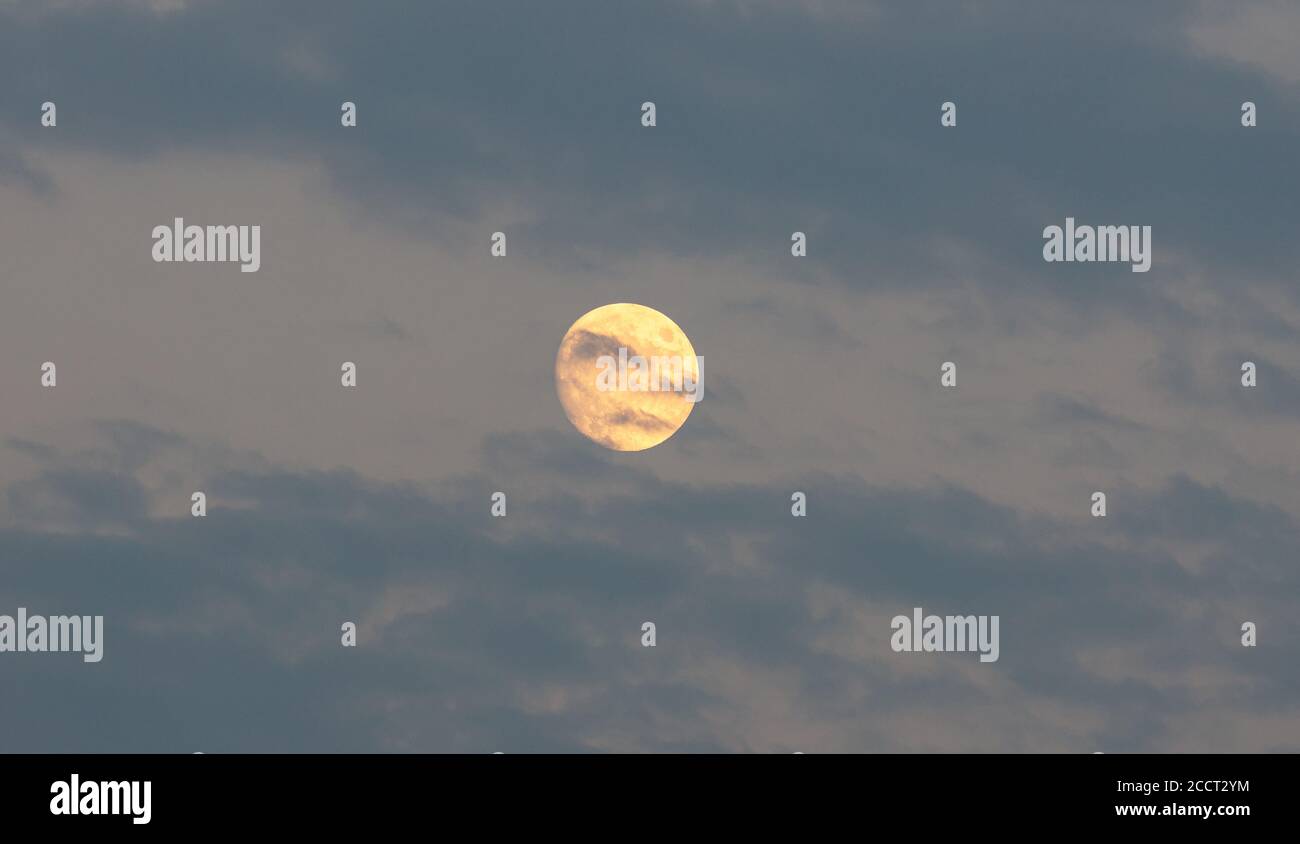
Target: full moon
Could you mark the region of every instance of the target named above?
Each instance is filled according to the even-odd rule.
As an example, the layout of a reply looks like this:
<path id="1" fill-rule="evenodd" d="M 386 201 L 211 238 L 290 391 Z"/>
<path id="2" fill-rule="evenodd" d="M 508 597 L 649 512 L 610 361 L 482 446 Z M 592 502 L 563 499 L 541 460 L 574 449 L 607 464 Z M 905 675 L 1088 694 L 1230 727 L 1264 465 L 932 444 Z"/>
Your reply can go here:
<path id="1" fill-rule="evenodd" d="M 641 451 L 657 445 L 671 437 L 685 422 L 695 405 L 687 390 L 626 387 L 636 383 L 636 377 L 620 379 L 619 368 L 626 374 L 627 368 L 616 364 L 611 374 L 610 361 L 627 361 L 639 356 L 643 361 L 677 362 L 687 385 L 699 383 L 699 363 L 690 341 L 678 325 L 659 311 L 639 304 L 619 303 L 596 308 L 580 317 L 566 332 L 556 357 L 555 372 L 557 393 L 568 419 L 584 435 L 606 448 L 621 451 Z M 616 388 L 610 389 L 610 378 L 618 379 Z"/>

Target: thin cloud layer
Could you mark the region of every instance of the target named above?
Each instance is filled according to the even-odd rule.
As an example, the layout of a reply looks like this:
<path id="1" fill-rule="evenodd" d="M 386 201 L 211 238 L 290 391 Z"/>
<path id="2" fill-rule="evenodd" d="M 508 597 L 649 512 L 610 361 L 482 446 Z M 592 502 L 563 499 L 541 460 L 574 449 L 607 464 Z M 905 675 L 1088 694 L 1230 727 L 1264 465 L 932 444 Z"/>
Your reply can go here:
<path id="1" fill-rule="evenodd" d="M 20 524 L 2 531 L 10 557 L 4 601 L 106 615 L 106 660 L 92 672 L 73 662 L 17 660 L 5 677 L 15 723 L 46 723 L 49 700 L 98 700 L 102 714 L 47 733 L 27 729 L 8 736 L 9 750 L 293 751 L 378 749 L 406 751 L 677 750 L 765 751 L 1008 750 L 1294 750 L 1300 743 L 1297 724 L 1243 747 L 1239 733 L 1194 736 L 1185 724 L 1294 715 L 1296 625 L 1289 605 L 1299 584 L 1288 558 L 1300 531 L 1294 519 L 1185 480 L 1138 493 L 1103 537 L 1088 526 L 1023 519 L 966 491 L 874 488 L 853 477 L 823 476 L 806 483 L 813 515 L 792 527 L 782 519 L 789 501 L 770 488 L 735 485 L 680 486 L 605 459 L 555 464 L 567 447 L 549 435 L 521 435 L 512 442 L 485 442 L 485 457 L 509 455 L 518 489 L 503 522 L 487 515 L 488 478 L 473 475 L 433 491 L 377 484 L 349 472 L 210 471 L 203 484 L 230 499 L 200 522 L 185 514 L 142 518 L 137 507 L 110 512 L 51 457 L 41 482 L 50 496 L 26 501 Z M 990 667 L 951 653 L 932 660 L 888 650 L 889 618 L 916 605 L 938 612 L 1001 611 L 1005 627 L 1001 659 Z M 1244 659 L 1235 638 L 1242 611 L 1255 618 L 1273 644 Z M 146 496 L 149 462 L 91 484 Z M 119 536 L 44 529 L 46 517 L 64 525 L 70 509 L 88 524 L 113 522 Z M 340 622 L 357 621 L 361 645 L 355 652 L 338 647 Z M 931 717 L 983 728 L 937 740 Z M 640 648 L 640 623 L 658 624 L 660 646 Z M 191 448 L 163 434 L 178 457 Z M 1193 567 L 1181 549 L 1197 546 Z"/>

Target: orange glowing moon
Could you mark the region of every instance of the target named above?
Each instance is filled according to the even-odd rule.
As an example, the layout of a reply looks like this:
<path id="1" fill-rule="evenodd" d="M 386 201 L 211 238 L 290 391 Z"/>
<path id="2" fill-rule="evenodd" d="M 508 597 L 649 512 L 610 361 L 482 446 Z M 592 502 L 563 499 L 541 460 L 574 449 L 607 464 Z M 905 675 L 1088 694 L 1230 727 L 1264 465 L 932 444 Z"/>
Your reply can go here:
<path id="1" fill-rule="evenodd" d="M 677 324 L 659 311 L 638 304 L 618 303 L 597 308 L 581 316 L 566 332 L 556 357 L 555 374 L 558 397 L 570 422 L 584 435 L 606 448 L 621 451 L 641 451 L 662 443 L 680 429 L 701 396 L 700 363 L 687 336 Z"/>

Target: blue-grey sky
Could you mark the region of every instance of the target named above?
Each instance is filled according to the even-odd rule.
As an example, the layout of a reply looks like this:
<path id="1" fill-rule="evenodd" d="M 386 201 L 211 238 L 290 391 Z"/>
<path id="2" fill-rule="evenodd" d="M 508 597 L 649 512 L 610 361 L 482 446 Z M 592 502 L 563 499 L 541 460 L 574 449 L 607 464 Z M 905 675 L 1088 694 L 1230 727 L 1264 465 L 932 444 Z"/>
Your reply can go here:
<path id="1" fill-rule="evenodd" d="M 1293 3 L 874 3 L 849 0 L 457 3 L 216 0 L 0 0 L 0 613 L 103 614 L 105 658 L 0 653 L 0 751 L 1061 751 L 1300 751 L 1300 289 L 1299 285 L 1300 11 Z M 682 327 L 705 362 L 705 397 L 672 440 L 641 454 L 607 452 L 572 429 L 555 395 L 552 367 L 561 336 L 581 313 L 617 300 L 656 307 Z M 152 262 L 150 231 L 180 215 L 190 223 L 261 225 L 262 269 Z M 1000 658 L 892 652 L 890 618 L 919 606 L 936 613 L 1000 615 Z M 1153 267 L 1044 263 L 1042 229 L 1065 220 L 1153 227 Z M 341 622 L 358 623 L 359 647 L 340 647 Z M 207 518 L 190 517 L 191 491 L 209 494 Z M 808 517 L 790 517 L 792 491 L 808 493 Z M 41 362 L 57 362 L 58 387 L 40 387 Z M 808 233 L 808 258 L 789 255 L 794 230 Z M 340 387 L 341 362 L 357 362 L 358 386 Z M 940 387 L 941 362 L 957 363 L 958 387 Z M 641 622 L 657 623 L 658 647 L 640 647 Z M 509 255 L 490 257 L 491 232 L 508 234 Z M 358 126 L 340 127 L 341 102 L 357 103 Z M 494 490 L 508 494 L 507 517 L 489 517 Z M 1088 513 L 1095 490 L 1109 495 L 1105 520 Z M 957 103 L 958 126 L 940 127 L 942 102 Z M 1258 364 L 1258 387 L 1239 384 L 1245 360 Z M 1257 103 L 1258 126 L 1240 126 L 1244 100 Z M 44 101 L 57 103 L 58 126 L 39 125 Z M 1258 625 L 1258 647 L 1240 645 L 1245 621 Z M 640 125 L 645 100 L 657 103 L 657 127 Z"/>

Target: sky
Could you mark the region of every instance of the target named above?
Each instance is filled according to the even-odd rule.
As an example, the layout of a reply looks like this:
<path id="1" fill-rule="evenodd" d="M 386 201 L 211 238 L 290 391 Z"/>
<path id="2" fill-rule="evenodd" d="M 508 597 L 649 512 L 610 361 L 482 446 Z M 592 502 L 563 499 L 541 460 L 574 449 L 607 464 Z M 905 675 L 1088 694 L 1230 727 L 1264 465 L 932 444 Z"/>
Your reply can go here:
<path id="1" fill-rule="evenodd" d="M 0 652 L 0 752 L 1300 752 L 1300 289 L 1299 285 L 1300 8 L 1288 3 L 883 3 L 818 0 L 407 3 L 319 0 L 0 0 L 0 612 L 104 615 L 104 658 Z M 647 452 L 615 453 L 584 438 L 564 417 L 552 371 L 562 336 L 579 315 L 609 302 L 639 302 L 671 317 L 705 361 L 704 398 L 674 437 Z M 261 268 L 153 262 L 151 230 L 179 216 L 191 223 L 261 225 Z M 890 619 L 913 611 L 1000 616 L 1000 657 L 892 651 Z M 1153 265 L 1044 263 L 1042 230 L 1069 217 L 1089 225 L 1151 225 Z M 1258 386 L 1241 386 L 1241 362 L 1257 364 Z M 342 362 L 357 363 L 357 387 L 340 385 Z M 807 233 L 808 256 L 791 256 L 793 231 Z M 490 516 L 492 492 L 507 494 L 507 516 Z M 340 125 L 341 102 L 356 103 L 357 126 Z M 956 103 L 957 126 L 940 126 L 941 103 Z M 207 493 L 207 516 L 191 517 L 193 491 Z M 792 492 L 807 494 L 807 517 L 791 516 Z M 1242 102 L 1256 103 L 1258 126 L 1241 126 Z M 57 387 L 40 385 L 44 361 L 57 363 Z M 1093 492 L 1107 493 L 1107 517 L 1091 516 Z M 357 647 L 342 647 L 340 625 L 357 624 Z M 40 125 L 44 101 L 57 104 L 57 127 Z M 494 231 L 508 235 L 508 255 L 490 255 Z M 644 621 L 656 623 L 656 647 L 641 646 Z M 956 387 L 939 383 L 946 361 L 957 365 Z M 656 126 L 641 125 L 644 101 L 656 103 Z"/>

